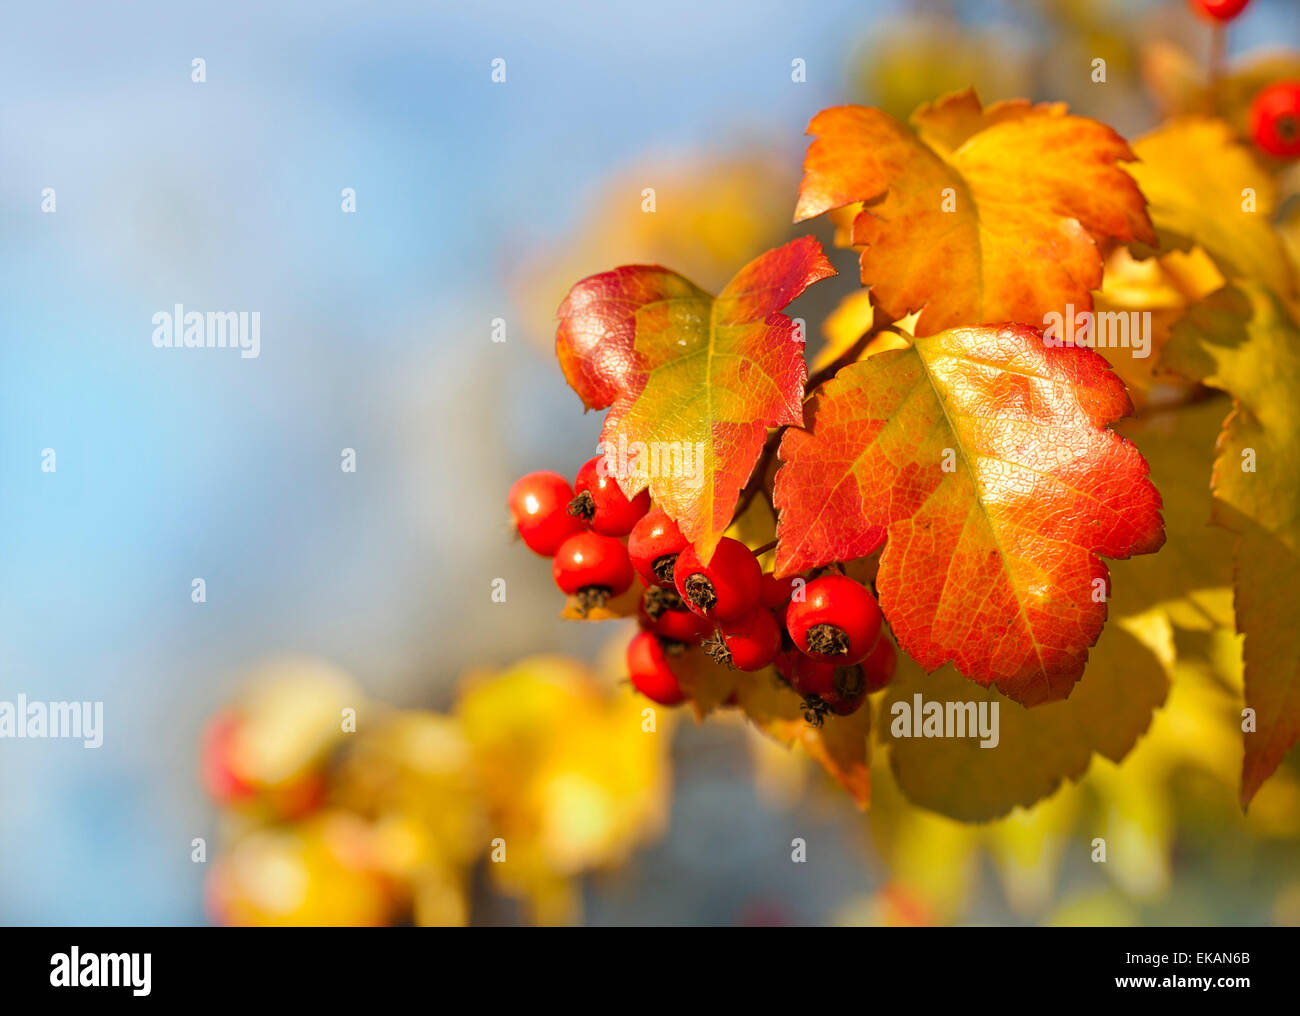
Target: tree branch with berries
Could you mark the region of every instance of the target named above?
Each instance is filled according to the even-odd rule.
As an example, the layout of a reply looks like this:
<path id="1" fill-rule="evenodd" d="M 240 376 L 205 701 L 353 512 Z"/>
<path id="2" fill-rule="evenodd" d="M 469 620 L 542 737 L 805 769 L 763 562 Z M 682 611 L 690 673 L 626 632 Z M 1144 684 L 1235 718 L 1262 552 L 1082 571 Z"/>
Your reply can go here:
<path id="1" fill-rule="evenodd" d="M 1110 671 L 1159 665 L 1158 645 L 1127 620 L 1197 585 L 1155 552 L 1185 536 L 1156 488 L 1167 454 L 1149 418 L 1171 411 L 1175 431 L 1213 389 L 1232 395 L 1212 475 L 1206 446 L 1202 480 L 1215 486 L 1208 518 L 1237 538 L 1236 627 L 1246 635 L 1246 705 L 1258 724 L 1245 734 L 1244 804 L 1300 736 L 1300 620 L 1293 604 L 1261 603 L 1251 584 L 1274 579 L 1300 555 L 1295 472 L 1300 449 L 1283 388 L 1300 374 L 1294 263 L 1271 221 L 1272 176 L 1300 152 L 1300 83 L 1276 81 L 1257 94 L 1250 141 L 1214 117 L 1178 118 L 1131 145 L 1109 127 L 1052 103 L 1001 102 L 985 107 L 971 90 L 922 105 L 905 125 L 876 108 L 839 105 L 814 116 L 794 219 L 833 218 L 839 243 L 857 252 L 866 314 L 852 340 L 808 371 L 803 323 L 786 312 L 810 287 L 843 284 L 816 236 L 802 236 L 754 258 L 715 296 L 661 265 L 628 265 L 578 281 L 559 309 L 555 354 L 585 409 L 605 411 L 599 454 L 582 465 L 573 487 L 558 473 L 530 473 L 513 486 L 508 502 L 522 541 L 551 562 L 569 617 L 638 619 L 625 659 L 632 688 L 658 705 L 739 709 L 768 734 L 806 749 L 865 807 L 875 698 L 877 739 L 897 745 L 890 763 L 909 797 L 962 818 L 986 818 L 1034 801 L 1085 769 L 1094 753 L 1120 759 L 1137 741 L 1164 693 L 1114 692 Z M 1104 344 L 1100 322 L 1113 309 L 1107 275 L 1133 263 L 1172 272 L 1175 258 L 1202 258 L 1216 280 L 1181 307 L 1148 366 L 1129 347 Z M 959 691 L 1021 710 L 1005 753 L 935 748 L 924 776 L 890 724 L 902 691 Z M 939 805 L 932 780 L 967 781 L 990 799 L 974 807 Z M 1247 446 L 1271 453 L 1269 467 L 1243 475 L 1229 457 Z M 1094 333 L 1062 338 L 1052 323 L 1086 317 Z M 1063 749 L 1028 762 L 1035 728 Z M 1157 407 L 1148 378 L 1160 376 L 1175 395 Z M 1243 186 L 1269 207 L 1242 217 Z M 1156 562 L 1112 574 L 1114 563 L 1148 555 Z M 1228 4 L 1198 4 L 1212 17 L 1230 17 Z M 1109 705 L 1110 728 L 1093 717 Z"/>

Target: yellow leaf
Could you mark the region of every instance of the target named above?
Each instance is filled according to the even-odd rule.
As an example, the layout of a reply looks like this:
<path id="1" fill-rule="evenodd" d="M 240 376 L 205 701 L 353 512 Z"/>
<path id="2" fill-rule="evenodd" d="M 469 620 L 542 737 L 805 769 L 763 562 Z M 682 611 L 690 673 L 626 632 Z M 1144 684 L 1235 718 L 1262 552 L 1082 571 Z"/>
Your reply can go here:
<path id="1" fill-rule="evenodd" d="M 1276 185 L 1251 152 L 1237 141 L 1231 128 L 1221 120 L 1190 116 L 1172 122 L 1138 140 L 1133 147 L 1140 161 L 1125 167 L 1142 188 L 1163 249 L 1187 249 L 1196 244 L 1204 249 L 1226 277 L 1263 281 L 1288 300 L 1295 291 L 1295 274 L 1282 242 L 1270 221 L 1277 204 Z"/>
<path id="2" fill-rule="evenodd" d="M 1149 321 L 1150 343 L 1141 350 L 1134 341 L 1129 348 L 1098 346 L 1097 351 L 1106 358 L 1125 382 L 1139 412 L 1148 408 L 1180 404 L 1187 401 L 1195 385 L 1167 371 L 1159 370 L 1159 357 L 1173 326 L 1191 304 L 1223 285 L 1224 279 L 1210 258 L 1197 246 L 1186 252 L 1174 250 L 1159 256 L 1138 261 L 1127 247 L 1117 247 L 1107 259 L 1102 289 L 1093 296 L 1097 316 L 1122 312 L 1145 314 L 1149 317 L 1138 320 L 1143 326 Z"/>
<path id="3" fill-rule="evenodd" d="M 690 699 L 698 720 L 702 719 L 715 709 L 726 703 L 736 691 L 742 681 L 751 679 L 751 675 L 715 663 L 698 646 L 676 655 L 668 654 L 668 662 L 682 689 Z"/>
<path id="4" fill-rule="evenodd" d="M 861 289 L 847 295 L 823 323 L 823 332 L 826 342 L 813 360 L 812 370 L 817 371 L 827 367 L 849 352 L 872 327 L 874 316 L 869 290 Z M 910 315 L 894 323 L 896 331 L 882 330 L 868 341 L 857 358 L 862 359 L 892 349 L 906 348 L 909 341 L 900 331 L 910 336 L 920 312 Z"/>
<path id="5" fill-rule="evenodd" d="M 1238 631 L 1245 635 L 1245 699 L 1254 714 L 1255 728 L 1246 730 L 1241 799 L 1245 807 L 1300 737 L 1300 596 L 1295 595 L 1300 567 L 1300 417 L 1296 394 L 1300 389 L 1300 330 L 1276 297 L 1258 285 L 1242 285 L 1221 290 L 1192 309 L 1167 346 L 1165 360 L 1171 368 L 1234 395 L 1235 403 L 1220 435 L 1214 467 L 1215 523 L 1236 534 L 1235 606 Z"/>
<path id="6" fill-rule="evenodd" d="M 492 835 L 501 839 L 506 863 L 488 863 L 489 875 L 503 891 L 525 898 L 537 923 L 567 923 L 577 918 L 579 898 L 571 882 L 575 874 L 620 863 L 637 845 L 660 833 L 666 821 L 670 787 L 668 751 L 673 721 L 667 710 L 658 710 L 656 732 L 642 730 L 644 700 L 626 691 L 613 693 L 583 667 L 560 657 L 527 658 L 501 674 L 480 673 L 466 676 L 456 711 L 472 750 L 486 802 Z"/>
<path id="7" fill-rule="evenodd" d="M 1064 780 L 1082 777 L 1095 751 L 1118 762 L 1149 726 L 1153 710 L 1163 702 L 1169 682 L 1157 654 L 1117 623 L 1106 627 L 1091 653 L 1085 673 L 1068 699 L 1027 709 L 992 689 L 967 681 L 949 665 L 928 676 L 906 656 L 901 657 L 898 675 L 879 706 L 878 737 L 889 747 L 891 768 L 900 787 L 911 802 L 963 821 L 983 821 L 1005 815 L 1018 805 L 1026 807 L 1054 792 Z M 985 730 L 996 730 L 997 741 L 984 748 L 978 731 L 955 725 L 962 703 L 985 709 Z M 918 696 L 924 718 L 926 705 L 937 705 L 946 724 L 940 737 L 916 736 Z M 964 723 L 971 718 L 968 707 L 961 718 Z"/>
<path id="8" fill-rule="evenodd" d="M 1232 583 L 1231 559 L 1222 552 L 1222 536 L 1210 525 L 1213 503 L 1207 478 L 1225 409 L 1221 397 L 1173 410 L 1152 412 L 1142 418 L 1121 420 L 1116 429 L 1136 445 L 1149 463 L 1151 480 L 1162 493 L 1166 543 L 1157 555 L 1132 559 L 1125 568 L 1123 581 L 1112 583 L 1110 609 L 1121 617 L 1140 614 L 1152 608 L 1164 609 L 1174 624 L 1203 629 L 1216 622 L 1231 624 L 1231 615 L 1224 616 L 1217 591 Z"/>
<path id="9" fill-rule="evenodd" d="M 768 499 L 760 492 L 750 503 L 725 532 L 724 536 L 740 541 L 751 549 L 756 549 L 772 542 L 775 537 L 776 518 Z M 775 551 L 769 550 L 758 556 L 759 563 L 764 571 L 771 571 Z M 770 484 L 771 476 L 767 475 L 763 481 L 765 485 Z M 775 470 L 769 469 L 769 474 Z"/>

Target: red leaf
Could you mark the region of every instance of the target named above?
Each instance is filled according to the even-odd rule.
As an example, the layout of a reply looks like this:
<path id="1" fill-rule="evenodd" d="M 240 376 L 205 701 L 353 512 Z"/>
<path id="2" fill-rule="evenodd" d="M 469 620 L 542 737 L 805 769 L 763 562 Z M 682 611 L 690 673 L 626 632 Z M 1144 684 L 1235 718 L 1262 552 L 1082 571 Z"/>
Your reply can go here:
<path id="1" fill-rule="evenodd" d="M 1122 384 L 1099 355 L 1086 348 L 1046 347 L 1039 332 L 1024 325 L 955 329 L 917 340 L 909 349 L 885 352 L 846 367 L 809 400 L 807 430 L 788 429 L 782 441 L 774 498 L 780 512 L 776 569 L 783 576 L 869 552 L 887 538 L 876 581 L 882 609 L 902 647 L 929 671 L 951 660 L 963 674 L 1027 705 L 1064 698 L 1078 678 L 1106 617 L 1106 604 L 1094 596 L 1109 573 L 1097 555 L 1119 558 L 1157 550 L 1164 541 L 1159 496 L 1148 478 L 1146 461 L 1131 444 L 1105 427 L 1131 408 Z"/>
<path id="2" fill-rule="evenodd" d="M 621 487 L 630 495 L 648 487 L 654 500 L 673 518 L 707 561 L 731 520 L 739 495 L 758 458 L 769 427 L 801 423 L 805 373 L 802 337 L 781 310 L 814 282 L 835 274 L 815 238 L 805 237 L 763 254 L 741 270 L 716 299 L 679 275 L 656 265 L 624 267 L 578 282 L 559 309 L 556 351 L 568 381 L 590 409 L 609 407 L 601 438 Z M 640 458 L 635 455 L 638 444 L 646 451 Z"/>

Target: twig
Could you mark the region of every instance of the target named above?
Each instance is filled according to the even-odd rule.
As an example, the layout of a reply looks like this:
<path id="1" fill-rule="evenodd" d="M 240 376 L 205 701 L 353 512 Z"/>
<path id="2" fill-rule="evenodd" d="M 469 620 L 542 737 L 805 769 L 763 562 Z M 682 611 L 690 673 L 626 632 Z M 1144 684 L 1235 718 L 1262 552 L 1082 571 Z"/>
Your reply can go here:
<path id="1" fill-rule="evenodd" d="M 766 441 L 760 458 L 745 487 L 740 494 L 733 518 L 741 518 L 761 490 L 766 498 L 766 474 L 772 458 L 776 453 L 784 428 L 778 428 Z"/>
<path id="2" fill-rule="evenodd" d="M 1207 98 L 1208 112 L 1212 115 L 1217 115 L 1219 83 L 1223 75 L 1226 56 L 1226 24 L 1216 21 L 1211 28 L 1211 33 L 1207 80 Z"/>
<path id="3" fill-rule="evenodd" d="M 869 343 L 883 332 L 892 332 L 903 335 L 891 322 L 875 324 L 855 341 L 848 349 L 829 364 L 809 377 L 805 387 L 806 399 L 822 384 L 834 377 L 840 369 L 856 361 Z"/>

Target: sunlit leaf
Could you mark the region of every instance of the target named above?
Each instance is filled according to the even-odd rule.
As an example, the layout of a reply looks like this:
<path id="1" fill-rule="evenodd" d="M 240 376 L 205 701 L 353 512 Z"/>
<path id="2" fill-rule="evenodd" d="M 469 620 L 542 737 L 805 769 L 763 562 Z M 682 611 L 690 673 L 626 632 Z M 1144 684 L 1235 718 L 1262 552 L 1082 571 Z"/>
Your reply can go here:
<path id="1" fill-rule="evenodd" d="M 1236 534 L 1235 608 L 1238 630 L 1245 635 L 1245 700 L 1255 716 L 1255 730 L 1246 730 L 1241 802 L 1246 806 L 1300 737 L 1300 596 L 1293 595 L 1300 572 L 1300 414 L 1296 394 L 1300 387 L 1300 330 L 1276 298 L 1260 286 L 1227 287 L 1192 309 L 1166 348 L 1164 361 L 1173 369 L 1232 394 L 1235 401 L 1219 439 L 1213 474 L 1214 522 Z"/>
<path id="2" fill-rule="evenodd" d="M 924 335 L 961 325 L 1010 321 L 1042 326 L 1047 313 L 1092 309 L 1091 291 L 1103 281 L 1100 245 L 1112 240 L 1155 242 L 1140 192 L 1118 163 L 1134 158 L 1126 143 L 1112 129 L 1096 121 L 1067 114 L 1064 105 L 1033 105 L 1019 100 L 983 108 L 971 90 L 920 108 L 912 117 L 915 133 L 880 110 L 857 106 L 834 107 L 817 114 L 808 130 L 817 137 L 809 147 L 795 218 L 800 221 L 856 202 L 866 202 L 853 227 L 852 244 L 863 247 L 860 273 L 877 306 L 893 321 L 920 310 L 916 333 Z"/>
<path id="3" fill-rule="evenodd" d="M 910 349 L 883 353 L 845 368 L 809 400 L 807 430 L 789 429 L 783 439 L 774 500 L 780 512 L 777 570 L 781 575 L 872 553 L 888 535 L 876 581 L 882 609 L 902 647 L 930 671 L 951 660 L 966 675 L 1029 706 L 1067 696 L 1106 617 L 1107 570 L 1099 555 L 1116 558 L 1157 550 L 1163 541 L 1159 496 L 1147 477 L 1146 463 L 1131 444 L 1105 428 L 1131 408 L 1122 385 L 1097 354 L 1088 349 L 1046 346 L 1039 332 L 1022 326 L 956 329 L 917 340 Z"/>
<path id="4" fill-rule="evenodd" d="M 715 299 L 678 274 L 657 266 L 627 266 L 577 283 L 561 307 L 556 351 L 568 381 L 590 409 L 610 406 L 601 435 L 607 451 L 635 461 L 638 447 L 647 451 L 629 473 L 620 459 L 615 472 L 628 495 L 648 486 L 654 501 L 672 517 L 706 560 L 731 521 L 740 492 L 756 463 L 770 427 L 801 423 L 806 368 L 801 340 L 792 321 L 779 311 L 814 282 L 835 274 L 816 240 L 807 236 L 760 256 L 740 271 Z"/>
<path id="5" fill-rule="evenodd" d="M 1188 249 L 1197 244 L 1212 257 L 1225 277 L 1256 280 L 1272 287 L 1279 295 L 1288 296 L 1295 288 L 1294 272 L 1280 236 L 1269 221 L 1277 206 L 1276 185 L 1248 148 L 1236 141 L 1232 129 L 1222 121 L 1199 117 L 1187 117 L 1165 125 L 1133 143 L 1140 161 L 1126 167 L 1145 194 L 1162 249 Z"/>

